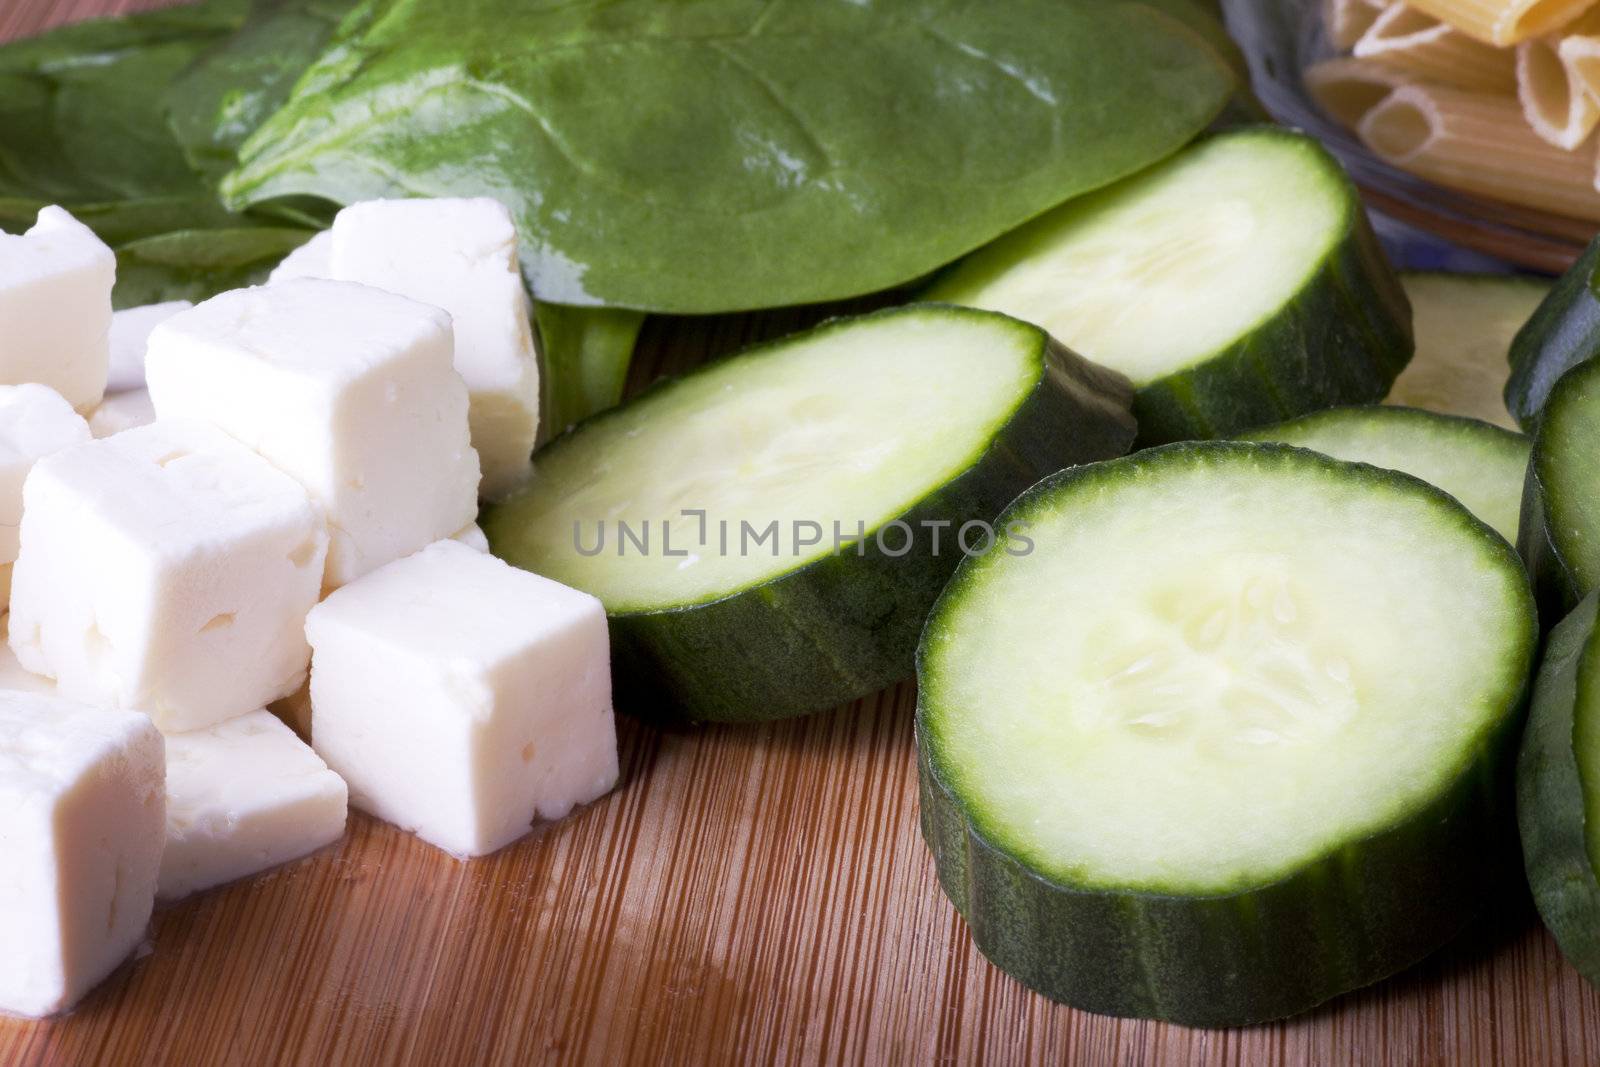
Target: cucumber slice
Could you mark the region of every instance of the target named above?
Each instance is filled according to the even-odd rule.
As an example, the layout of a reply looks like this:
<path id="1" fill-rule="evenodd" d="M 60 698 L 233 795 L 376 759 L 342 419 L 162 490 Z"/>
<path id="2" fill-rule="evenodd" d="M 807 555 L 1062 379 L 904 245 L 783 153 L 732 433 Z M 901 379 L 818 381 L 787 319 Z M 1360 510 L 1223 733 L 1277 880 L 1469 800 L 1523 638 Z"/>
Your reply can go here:
<path id="1" fill-rule="evenodd" d="M 1597 594 L 1590 594 L 1551 632 L 1538 675 L 1517 768 L 1517 815 L 1528 881 L 1539 912 L 1567 958 L 1590 983 L 1600 985 L 1600 884 L 1596 875 L 1600 846 L 1600 635 L 1596 635 Z"/>
<path id="2" fill-rule="evenodd" d="M 1510 371 L 1508 356 L 1513 339 L 1551 290 L 1548 281 L 1520 276 L 1418 272 L 1401 274 L 1401 281 L 1412 306 L 1416 348 L 1413 359 L 1394 384 L 1386 402 L 1480 419 L 1510 430 L 1518 427 L 1507 409 L 1504 394 Z"/>
<path id="3" fill-rule="evenodd" d="M 1591 361 L 1569 371 L 1550 393 L 1543 410 L 1528 469 L 1518 545 L 1530 569 L 1546 621 L 1553 623 L 1569 612 L 1586 593 L 1600 587 L 1600 489 L 1594 477 L 1594 454 L 1600 438 L 1600 361 Z"/>
<path id="4" fill-rule="evenodd" d="M 1023 495 L 999 520 L 1014 532 L 995 551 L 964 563 L 933 610 L 919 653 L 917 723 L 925 832 L 944 888 L 970 925 L 977 945 L 998 967 L 1050 997 L 1093 1011 L 1216 1027 L 1285 1016 L 1404 968 L 1448 940 L 1478 908 L 1499 856 L 1484 843 L 1497 822 L 1537 629 L 1525 574 L 1512 548 L 1446 494 L 1413 477 L 1277 445 L 1211 442 L 1169 446 L 1057 474 Z"/>
<path id="5" fill-rule="evenodd" d="M 1321 408 L 1381 400 L 1412 354 L 1407 300 L 1378 246 L 1354 188 L 1337 163 L 1315 140 L 1278 128 L 1248 128 L 1215 136 L 1138 176 L 1054 210 L 974 254 L 933 285 L 926 298 L 998 310 L 1038 324 L 1083 356 L 1126 374 L 1134 382 L 1141 443 L 1224 436 Z"/>
<path id="6" fill-rule="evenodd" d="M 1514 339 L 1510 352 L 1511 371 L 1504 395 L 1507 408 L 1525 430 L 1533 431 L 1558 380 L 1570 369 L 1600 353 L 1600 237 L 1596 238 L 1572 267 L 1560 279 Z"/>
<path id="7" fill-rule="evenodd" d="M 924 304 L 839 321 L 714 364 L 588 421 L 538 454 L 529 488 L 487 511 L 482 523 L 494 550 L 506 560 L 597 595 L 610 612 L 619 703 L 644 714 L 700 720 L 754 721 L 797 715 L 836 705 L 910 675 L 923 618 L 959 560 L 962 526 L 969 548 L 983 548 L 986 522 L 1041 475 L 1075 463 L 1122 454 L 1132 441 L 1131 390 L 1120 377 L 1068 353 L 1035 327 L 992 313 Z M 618 520 L 651 533 L 651 552 L 619 539 Z M 602 519 L 614 537 L 592 556 Z M 771 541 L 752 541 L 743 531 L 762 532 L 777 524 Z"/>
<path id="8" fill-rule="evenodd" d="M 1242 435 L 1245 440 L 1276 442 L 1314 450 L 1337 459 L 1404 471 L 1448 492 L 1508 541 L 1515 542 L 1531 442 L 1524 436 L 1478 420 L 1395 406 L 1369 406 L 1332 409 Z"/>

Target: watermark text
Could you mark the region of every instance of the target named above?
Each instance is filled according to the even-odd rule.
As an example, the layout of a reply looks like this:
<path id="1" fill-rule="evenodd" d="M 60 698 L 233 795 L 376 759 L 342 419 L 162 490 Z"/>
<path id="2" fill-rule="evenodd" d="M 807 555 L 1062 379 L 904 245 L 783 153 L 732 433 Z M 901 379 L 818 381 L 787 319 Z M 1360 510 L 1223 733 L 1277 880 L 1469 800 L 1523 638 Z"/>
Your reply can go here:
<path id="1" fill-rule="evenodd" d="M 773 558 L 810 556 L 826 544 L 832 554 L 866 556 L 869 550 L 893 559 L 919 552 L 936 557 L 952 553 L 979 557 L 999 547 L 1012 556 L 1027 556 L 1033 551 L 1034 543 L 1027 535 L 1028 524 L 1017 519 L 998 531 L 992 523 L 972 519 L 959 524 L 947 519 L 893 520 L 868 531 L 864 519 L 851 524 L 835 519 L 826 524 L 810 519 L 770 520 L 759 524 L 746 519 L 713 519 L 705 509 L 682 509 L 677 519 L 601 520 L 587 524 L 579 520 L 573 523 L 573 547 L 580 556 L 656 556 L 694 561 L 710 553 L 725 557 L 769 556 Z"/>

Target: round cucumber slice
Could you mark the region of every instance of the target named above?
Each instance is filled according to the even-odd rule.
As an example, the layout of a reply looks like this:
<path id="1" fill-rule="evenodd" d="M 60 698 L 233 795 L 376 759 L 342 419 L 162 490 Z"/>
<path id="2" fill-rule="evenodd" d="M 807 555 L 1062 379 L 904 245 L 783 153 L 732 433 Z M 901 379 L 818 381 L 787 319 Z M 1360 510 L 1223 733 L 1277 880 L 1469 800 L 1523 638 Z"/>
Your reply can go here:
<path id="1" fill-rule="evenodd" d="M 1354 188 L 1335 160 L 1315 140 L 1278 128 L 1248 128 L 1216 136 L 1133 178 L 1054 210 L 969 257 L 932 285 L 926 298 L 996 310 L 1039 324 L 1074 351 L 1124 374 L 1134 383 L 1141 444 L 1219 436 L 1338 404 L 1375 402 L 1383 398 L 1413 352 L 1407 300 L 1380 251 Z"/>
<path id="2" fill-rule="evenodd" d="M 1546 620 L 1553 623 L 1569 612 L 1586 593 L 1600 587 L 1600 494 L 1593 474 L 1596 444 L 1600 441 L 1600 360 L 1573 367 L 1552 390 L 1541 416 L 1528 469 L 1518 546 L 1529 566 Z"/>
<path id="3" fill-rule="evenodd" d="M 1518 428 L 1506 406 L 1504 395 L 1510 369 L 1508 356 L 1513 339 L 1551 290 L 1548 281 L 1521 276 L 1419 272 L 1401 274 L 1402 283 L 1412 307 L 1416 349 L 1413 359 L 1395 382 L 1386 402 L 1480 419 L 1509 430 Z"/>
<path id="4" fill-rule="evenodd" d="M 1449 493 L 1508 541 L 1516 541 L 1524 479 L 1532 443 L 1524 436 L 1478 420 L 1395 406 L 1367 406 L 1331 409 L 1241 435 L 1242 439 L 1277 442 L 1317 451 L 1339 460 L 1364 463 L 1411 474 Z"/>
<path id="5" fill-rule="evenodd" d="M 1061 473 L 1042 482 L 1007 509 L 1003 549 L 964 563 L 933 610 L 919 652 L 918 737 L 925 831 L 943 885 L 989 959 L 1033 989 L 1086 1010 L 1210 1026 L 1235 1025 L 1288 1015 L 1407 967 L 1449 939 L 1481 905 L 1483 882 L 1500 858 L 1484 842 L 1497 820 L 1537 628 L 1525 574 L 1512 548 L 1446 494 L 1413 477 L 1277 445 L 1217 442 L 1170 446 Z"/>
<path id="6" fill-rule="evenodd" d="M 1534 430 L 1557 382 L 1568 370 L 1600 353 L 1600 237 L 1596 238 L 1568 271 L 1560 279 L 1514 339 L 1510 352 L 1511 373 L 1504 394 L 1506 406 L 1524 429 Z"/>
<path id="7" fill-rule="evenodd" d="M 802 714 L 835 705 L 909 676 L 924 615 L 966 549 L 983 550 L 990 519 L 1043 473 L 1125 452 L 1135 435 L 1126 381 L 1063 350 L 1036 327 L 1000 315 L 947 306 L 911 306 L 832 323 L 708 366 L 581 425 L 536 456 L 534 478 L 525 490 L 488 510 L 481 525 L 503 559 L 597 595 L 611 615 L 618 702 L 643 714 L 700 720 L 753 721 Z"/>
<path id="8" fill-rule="evenodd" d="M 1595 627 L 1599 596 L 1591 593 L 1551 632 L 1537 678 L 1517 768 L 1517 814 L 1526 872 L 1538 910 L 1567 958 L 1589 982 L 1600 986 L 1600 888 L 1596 861 L 1600 854 L 1600 640 Z"/>

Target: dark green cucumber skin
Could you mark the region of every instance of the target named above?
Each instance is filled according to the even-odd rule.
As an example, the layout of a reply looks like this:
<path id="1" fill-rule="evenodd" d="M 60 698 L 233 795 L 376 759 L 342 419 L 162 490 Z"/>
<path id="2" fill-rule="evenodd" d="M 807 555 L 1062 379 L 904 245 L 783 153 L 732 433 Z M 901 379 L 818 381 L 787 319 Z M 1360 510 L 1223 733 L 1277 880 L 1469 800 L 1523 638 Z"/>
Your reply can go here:
<path id="1" fill-rule="evenodd" d="M 1546 523 L 1545 491 L 1540 473 L 1537 446 L 1530 460 L 1525 482 L 1519 525 L 1517 548 L 1531 576 L 1541 618 L 1547 626 L 1553 625 L 1575 606 L 1582 595 L 1580 583 L 1567 565 L 1551 539 Z"/>
<path id="2" fill-rule="evenodd" d="M 1516 862 L 1510 797 L 1527 693 L 1526 686 L 1456 780 L 1425 804 L 1361 841 L 1327 854 L 1276 883 L 1209 897 L 1087 890 L 1054 882 L 984 838 L 932 758 L 924 727 L 927 712 L 919 692 L 917 723 L 922 832 L 934 857 L 939 883 L 969 926 L 978 949 L 1001 970 L 1050 999 L 1099 1014 L 1155 1019 L 1196 1027 L 1240 1026 L 1287 1017 L 1409 968 L 1451 940 L 1479 914 Z M 1046 492 L 1081 474 L 1068 470 L 1041 483 L 1034 492 Z M 1524 644 L 1531 656 L 1538 634 L 1530 602 Z M 1427 484 L 1402 473 L 1366 468 L 1375 477 Z M 1220 447 L 1178 444 L 1158 451 Z M 1505 542 L 1474 518 L 1484 535 Z"/>
<path id="3" fill-rule="evenodd" d="M 1572 267 L 1559 280 L 1515 338 L 1510 351 L 1511 372 L 1504 393 L 1507 408 L 1523 429 L 1532 433 L 1556 383 L 1568 370 L 1600 353 L 1600 301 L 1596 273 L 1600 265 L 1600 238 L 1596 238 Z"/>
<path id="4" fill-rule="evenodd" d="M 610 614 L 615 699 L 619 709 L 657 723 L 711 722 L 754 723 L 798 716 L 837 706 L 910 676 L 924 618 L 960 560 L 953 538 L 963 521 L 993 519 L 1008 503 L 1042 476 L 1068 466 L 1125 454 L 1135 435 L 1129 383 L 1121 375 L 1091 364 L 1040 334 L 1046 357 L 1039 382 L 974 466 L 924 499 L 899 519 L 917 528 L 916 549 L 898 559 L 880 551 L 869 530 L 862 556 L 851 548 L 717 601 L 665 610 Z M 924 520 L 948 520 L 938 556 L 931 554 L 931 537 L 916 525 Z M 497 539 L 493 508 L 483 521 L 492 543 Z M 885 537 L 891 550 L 901 547 L 898 533 Z"/>
<path id="5" fill-rule="evenodd" d="M 1538 675 L 1517 767 L 1517 813 L 1525 869 L 1537 908 L 1567 958 L 1591 984 L 1600 985 L 1600 884 L 1587 848 L 1585 832 L 1586 809 L 1581 778 L 1574 749 L 1574 730 L 1580 674 L 1595 669 L 1587 654 L 1593 634 L 1600 595 L 1591 594 L 1551 632 Z"/>
<path id="6" fill-rule="evenodd" d="M 929 761 L 918 730 L 922 830 L 934 857 L 940 884 L 965 920 L 980 951 L 1000 969 L 1048 998 L 1099 1014 L 1156 1019 L 1196 1027 L 1230 1027 L 1288 1017 L 1404 970 L 1451 940 L 1481 911 L 1486 893 L 1515 858 L 1502 842 L 1516 723 L 1508 722 L 1453 787 L 1401 824 L 1324 858 L 1278 883 L 1233 894 L 1204 898 L 1082 891 L 1050 882 L 982 838 Z"/>
<path id="7" fill-rule="evenodd" d="M 1536 430 L 1525 483 L 1517 547 L 1532 576 L 1541 616 L 1547 627 L 1552 626 L 1569 613 L 1589 590 L 1552 531 L 1549 513 L 1551 448 L 1550 435 L 1542 430 Z M 1546 396 L 1547 404 L 1583 403 L 1591 384 L 1590 379 L 1600 379 L 1600 362 L 1591 366 L 1572 369 Z"/>
<path id="8" fill-rule="evenodd" d="M 1146 385 L 1137 391 L 1133 409 L 1139 423 L 1138 448 L 1185 440 L 1220 438 L 1329 407 L 1375 403 L 1385 398 L 1414 353 L 1410 303 L 1378 242 L 1353 187 L 1344 179 L 1352 204 L 1345 234 L 1304 291 L 1276 314 L 1240 340 L 1190 368 Z"/>

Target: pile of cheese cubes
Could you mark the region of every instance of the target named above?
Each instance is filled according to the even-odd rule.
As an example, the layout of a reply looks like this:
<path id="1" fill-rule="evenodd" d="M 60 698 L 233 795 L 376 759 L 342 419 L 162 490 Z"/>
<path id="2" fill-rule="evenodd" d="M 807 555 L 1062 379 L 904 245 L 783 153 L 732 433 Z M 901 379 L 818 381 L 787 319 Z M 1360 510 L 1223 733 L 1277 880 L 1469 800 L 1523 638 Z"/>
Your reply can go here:
<path id="1" fill-rule="evenodd" d="M 114 255 L 64 210 L 48 207 L 25 235 L 0 235 L 0 433 L 0 592 L 9 583 L 8 656 L 0 659 L 0 1011 L 37 1016 L 67 1009 L 143 940 L 155 899 L 174 899 L 298 858 L 343 836 L 348 802 L 461 857 L 488 854 L 614 787 L 618 771 L 605 616 L 596 599 L 496 560 L 474 524 L 480 494 L 504 492 L 527 475 L 537 422 L 537 367 L 510 215 L 493 199 L 377 201 L 351 206 L 262 285 L 206 300 L 111 312 Z"/>

